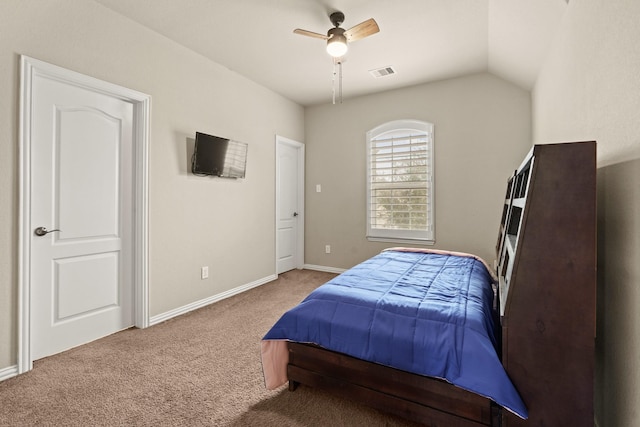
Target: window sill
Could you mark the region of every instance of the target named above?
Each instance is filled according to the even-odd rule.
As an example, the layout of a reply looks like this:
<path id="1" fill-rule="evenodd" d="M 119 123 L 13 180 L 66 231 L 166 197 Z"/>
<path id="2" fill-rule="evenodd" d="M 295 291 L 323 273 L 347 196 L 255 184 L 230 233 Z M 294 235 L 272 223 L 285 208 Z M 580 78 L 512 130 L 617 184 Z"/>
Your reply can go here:
<path id="1" fill-rule="evenodd" d="M 430 246 L 435 245 L 435 240 L 429 239 L 417 239 L 395 238 L 377 237 L 373 237 L 367 236 L 368 241 L 378 242 L 397 243 L 404 244 L 425 245 Z"/>

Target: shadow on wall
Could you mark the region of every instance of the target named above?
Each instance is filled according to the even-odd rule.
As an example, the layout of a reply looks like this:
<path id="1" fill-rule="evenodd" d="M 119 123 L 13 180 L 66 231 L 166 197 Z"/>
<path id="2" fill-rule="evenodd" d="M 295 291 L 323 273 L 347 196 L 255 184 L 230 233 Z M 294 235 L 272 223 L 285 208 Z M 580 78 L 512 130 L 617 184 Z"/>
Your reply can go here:
<path id="1" fill-rule="evenodd" d="M 637 308 L 640 304 L 640 236 L 640 159 L 598 169 L 598 267 L 596 346 L 596 394 L 595 398 L 596 418 L 600 426 L 611 426 L 624 425 L 636 416 L 634 412 L 640 397 L 640 389 L 636 386 L 640 373 L 640 366 L 636 363 L 640 355 L 640 312 Z"/>
<path id="2" fill-rule="evenodd" d="M 195 136 L 188 136 L 183 133 L 176 132 L 174 135 L 176 154 L 177 164 L 179 175 L 187 176 L 191 175 L 191 166 L 195 145 Z"/>
<path id="3" fill-rule="evenodd" d="M 177 156 L 179 175 L 190 175 L 191 173 L 192 158 L 194 153 L 195 143 L 195 138 L 190 136 L 186 136 L 183 134 L 176 134 L 177 148 Z"/>

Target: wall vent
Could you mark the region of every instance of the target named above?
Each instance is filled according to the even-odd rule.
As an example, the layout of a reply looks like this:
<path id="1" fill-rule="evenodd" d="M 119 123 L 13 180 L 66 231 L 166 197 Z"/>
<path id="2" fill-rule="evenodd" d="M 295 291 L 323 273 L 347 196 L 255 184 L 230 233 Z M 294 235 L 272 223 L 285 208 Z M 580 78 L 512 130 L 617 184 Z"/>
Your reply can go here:
<path id="1" fill-rule="evenodd" d="M 396 74 L 396 72 L 394 68 L 390 66 L 379 68 L 377 69 L 369 70 L 370 74 L 376 78 L 379 78 L 391 75 Z"/>

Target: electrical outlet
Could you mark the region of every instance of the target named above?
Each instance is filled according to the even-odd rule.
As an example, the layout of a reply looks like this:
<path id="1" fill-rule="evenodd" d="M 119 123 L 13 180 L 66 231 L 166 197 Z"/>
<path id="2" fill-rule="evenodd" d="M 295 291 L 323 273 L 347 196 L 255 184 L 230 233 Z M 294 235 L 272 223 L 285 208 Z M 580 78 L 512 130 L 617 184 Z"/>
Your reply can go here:
<path id="1" fill-rule="evenodd" d="M 316 187 L 316 192 L 319 193 L 322 191 L 321 188 L 321 184 L 317 184 Z"/>
<path id="2" fill-rule="evenodd" d="M 326 254 L 330 254 L 331 252 L 331 247 L 330 245 L 326 245 L 325 248 L 325 252 Z"/>
<path id="3" fill-rule="evenodd" d="M 208 266 L 204 266 L 202 267 L 201 268 L 201 279 L 207 279 L 209 276 L 209 268 Z"/>

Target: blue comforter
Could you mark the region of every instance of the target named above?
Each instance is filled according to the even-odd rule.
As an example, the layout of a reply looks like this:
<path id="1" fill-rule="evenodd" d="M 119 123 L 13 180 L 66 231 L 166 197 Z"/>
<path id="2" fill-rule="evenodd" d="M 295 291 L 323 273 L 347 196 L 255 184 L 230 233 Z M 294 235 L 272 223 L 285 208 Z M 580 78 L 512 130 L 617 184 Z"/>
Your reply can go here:
<path id="1" fill-rule="evenodd" d="M 491 285 L 493 280 L 484 263 L 475 257 L 398 251 L 385 251 L 338 276 L 315 290 L 301 303 L 283 315 L 266 335 L 263 340 L 285 340 L 314 343 L 322 347 L 358 358 L 418 374 L 444 379 L 457 386 L 489 398 L 523 418 L 527 418 L 527 410 L 497 357 L 492 314 L 493 289 Z"/>

